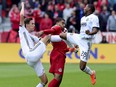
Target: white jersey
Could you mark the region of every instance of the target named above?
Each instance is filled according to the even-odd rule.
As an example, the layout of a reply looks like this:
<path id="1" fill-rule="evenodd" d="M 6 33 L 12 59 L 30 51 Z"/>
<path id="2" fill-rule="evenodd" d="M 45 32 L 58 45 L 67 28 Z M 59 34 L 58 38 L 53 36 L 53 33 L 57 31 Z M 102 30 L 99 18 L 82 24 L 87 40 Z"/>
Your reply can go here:
<path id="1" fill-rule="evenodd" d="M 80 34 L 82 38 L 93 38 L 95 36 L 93 35 L 88 35 L 84 32 L 87 30 L 89 30 L 91 32 L 93 28 L 94 27 L 98 27 L 99 29 L 99 20 L 97 16 L 93 14 L 92 14 L 88 16 L 83 16 L 81 19 L 81 25 Z"/>
<path id="2" fill-rule="evenodd" d="M 30 34 L 26 29 L 24 26 L 19 26 L 19 34 L 21 47 L 24 55 L 25 56 L 27 52 L 28 54 L 29 50 L 33 48 L 36 42 L 37 43 L 39 40 L 39 38 L 35 36 Z"/>

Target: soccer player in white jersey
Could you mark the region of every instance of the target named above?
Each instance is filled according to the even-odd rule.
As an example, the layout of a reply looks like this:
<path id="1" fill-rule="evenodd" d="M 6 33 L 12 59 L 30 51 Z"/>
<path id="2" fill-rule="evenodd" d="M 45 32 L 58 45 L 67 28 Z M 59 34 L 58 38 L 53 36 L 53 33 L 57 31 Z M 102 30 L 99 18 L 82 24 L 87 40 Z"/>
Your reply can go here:
<path id="1" fill-rule="evenodd" d="M 40 40 L 39 38 L 35 36 L 30 34 L 30 32 L 32 32 L 34 30 L 35 24 L 34 20 L 31 18 L 25 18 L 24 20 L 24 2 L 22 2 L 21 5 L 22 6 L 20 14 L 20 19 L 19 34 L 21 47 L 26 60 L 27 64 L 33 68 L 34 68 L 35 71 L 37 75 L 40 78 L 41 82 L 35 87 L 43 87 L 47 84 L 48 80 L 46 75 L 42 64 L 40 60 L 41 57 L 42 59 L 42 56 L 46 50 L 46 46 L 49 42 L 50 38 L 50 35 L 45 36 L 45 37 Z"/>
<path id="2" fill-rule="evenodd" d="M 80 52 L 80 69 L 84 72 L 90 75 L 92 84 L 94 85 L 96 82 L 96 76 L 95 71 L 90 69 L 87 65 L 87 62 L 89 58 L 89 55 L 92 43 L 92 39 L 94 39 L 94 34 L 96 34 L 98 32 L 99 28 L 99 20 L 97 16 L 92 13 L 96 10 L 95 9 L 94 6 L 92 4 L 88 4 L 84 9 L 85 17 L 84 15 L 81 19 L 81 27 L 80 34 L 70 33 L 61 33 L 60 36 L 61 38 L 65 39 L 74 44 L 79 46 Z"/>

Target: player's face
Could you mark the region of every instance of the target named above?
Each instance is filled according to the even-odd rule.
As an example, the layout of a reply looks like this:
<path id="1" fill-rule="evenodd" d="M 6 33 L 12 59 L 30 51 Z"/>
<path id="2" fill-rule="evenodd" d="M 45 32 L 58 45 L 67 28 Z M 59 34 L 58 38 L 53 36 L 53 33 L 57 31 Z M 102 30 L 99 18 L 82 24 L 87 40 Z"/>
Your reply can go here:
<path id="1" fill-rule="evenodd" d="M 62 19 L 59 23 L 59 25 L 62 27 L 60 28 L 65 28 L 65 21 L 63 20 Z"/>
<path id="2" fill-rule="evenodd" d="M 28 25 L 30 30 L 31 33 L 34 29 L 35 27 L 35 21 L 33 20 L 32 19 Z"/>
<path id="3" fill-rule="evenodd" d="M 90 9 L 88 5 L 86 5 L 86 7 L 84 9 L 84 14 L 86 15 L 89 11 Z"/>

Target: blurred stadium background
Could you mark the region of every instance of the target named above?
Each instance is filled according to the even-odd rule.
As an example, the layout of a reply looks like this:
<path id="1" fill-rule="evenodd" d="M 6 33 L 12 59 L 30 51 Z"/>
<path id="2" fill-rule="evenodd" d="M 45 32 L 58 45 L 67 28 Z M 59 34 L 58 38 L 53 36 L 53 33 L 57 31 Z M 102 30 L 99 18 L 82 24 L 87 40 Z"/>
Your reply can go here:
<path id="1" fill-rule="evenodd" d="M 25 17 L 32 17 L 35 19 L 36 25 L 35 31 L 32 33 L 45 29 L 51 28 L 52 25 L 54 25 L 54 22 L 57 17 L 61 17 L 65 19 L 66 23 L 66 28 L 67 28 L 69 32 L 78 33 L 79 33 L 80 29 L 80 19 L 83 15 L 83 9 L 87 3 L 91 3 L 94 4 L 95 8 L 96 9 L 94 13 L 99 17 L 100 23 L 100 30 L 96 36 L 94 42 L 93 40 L 93 45 L 90 54 L 89 66 L 93 69 L 95 69 L 97 73 L 97 82 L 95 86 L 94 87 L 111 87 L 116 87 L 116 55 L 115 57 L 116 51 L 116 12 L 115 14 L 116 8 L 116 0 L 4 0 L 0 0 L 0 87 L 33 87 L 37 85 L 39 80 L 36 76 L 35 72 L 26 64 L 23 56 L 21 48 L 20 48 L 18 32 L 19 21 L 20 3 L 21 1 L 25 1 L 26 2 L 25 11 Z M 64 77 L 62 82 L 61 87 L 93 87 L 91 84 L 90 82 L 90 78 L 79 70 L 79 52 L 77 53 L 67 53 L 67 57 L 66 62 Z M 52 45 L 48 45 L 47 50 L 43 57 L 42 61 L 49 79 L 49 82 L 52 77 L 52 75 L 48 73 L 49 67 L 49 55 L 52 49 Z"/>

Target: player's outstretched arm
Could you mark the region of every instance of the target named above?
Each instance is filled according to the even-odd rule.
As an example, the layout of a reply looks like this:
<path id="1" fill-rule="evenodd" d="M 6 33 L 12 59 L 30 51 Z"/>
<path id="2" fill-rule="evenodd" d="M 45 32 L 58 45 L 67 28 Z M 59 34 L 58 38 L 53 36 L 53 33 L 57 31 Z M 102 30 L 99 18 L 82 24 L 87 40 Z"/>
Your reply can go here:
<path id="1" fill-rule="evenodd" d="M 21 2 L 21 6 L 20 17 L 20 25 L 23 25 L 24 23 L 24 2 Z"/>

